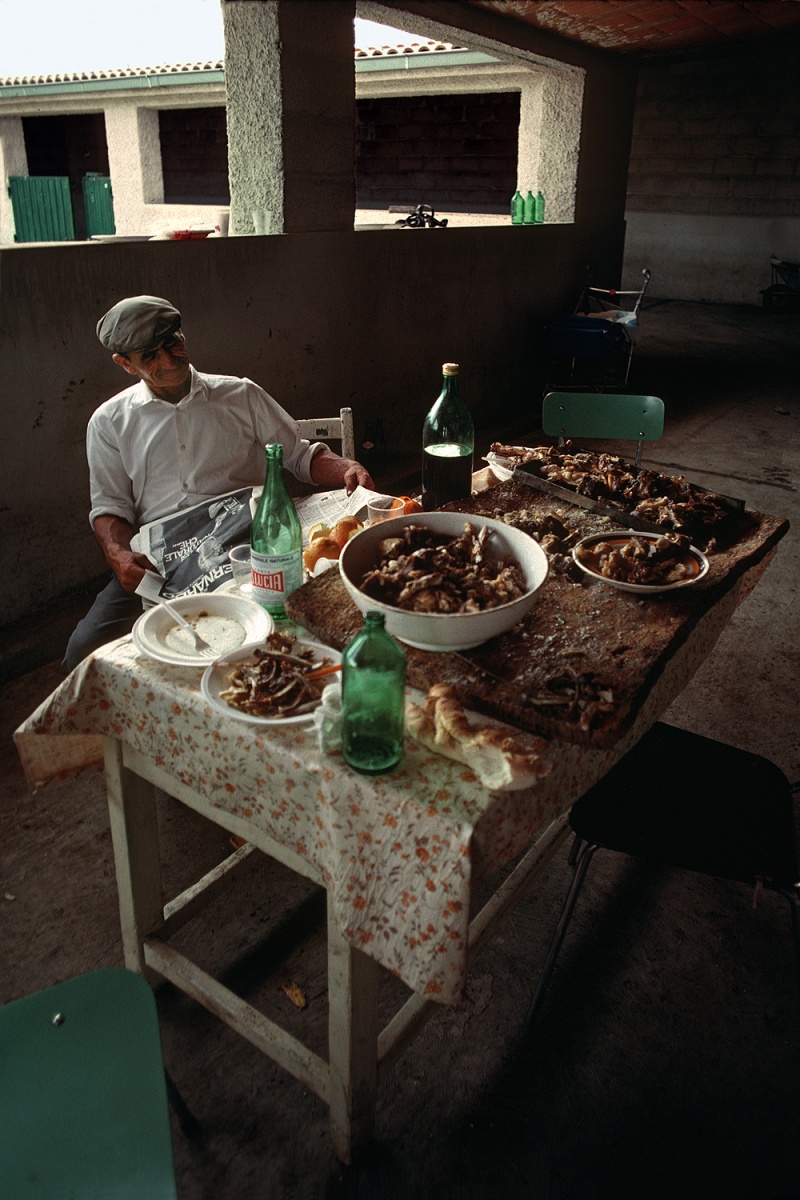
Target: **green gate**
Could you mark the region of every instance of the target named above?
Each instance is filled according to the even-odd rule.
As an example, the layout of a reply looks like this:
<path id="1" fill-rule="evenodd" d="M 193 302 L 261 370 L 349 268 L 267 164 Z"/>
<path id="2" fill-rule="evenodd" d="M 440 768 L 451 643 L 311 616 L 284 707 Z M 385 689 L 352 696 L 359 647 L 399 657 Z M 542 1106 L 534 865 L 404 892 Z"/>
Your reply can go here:
<path id="1" fill-rule="evenodd" d="M 94 172 L 85 174 L 82 182 L 87 232 L 87 238 L 97 235 L 113 234 L 116 232 L 113 207 L 113 199 L 110 178 Z"/>
<path id="2" fill-rule="evenodd" d="M 39 242 L 75 240 L 69 178 L 65 177 L 35 176 L 9 176 L 8 185 L 14 217 L 16 242 Z"/>

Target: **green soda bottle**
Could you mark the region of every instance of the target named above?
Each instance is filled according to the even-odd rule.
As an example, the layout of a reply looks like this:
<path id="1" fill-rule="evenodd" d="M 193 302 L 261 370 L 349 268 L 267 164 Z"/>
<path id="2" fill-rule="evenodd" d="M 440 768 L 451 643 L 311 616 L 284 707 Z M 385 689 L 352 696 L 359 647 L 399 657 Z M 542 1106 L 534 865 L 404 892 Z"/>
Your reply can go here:
<path id="1" fill-rule="evenodd" d="M 285 618 L 285 598 L 302 584 L 302 535 L 300 521 L 286 486 L 283 469 L 283 446 L 278 443 L 266 445 L 266 474 L 264 488 L 252 523 L 251 534 L 251 562 L 252 598 L 278 620 Z"/>
<path id="2" fill-rule="evenodd" d="M 523 213 L 523 223 L 527 225 L 535 223 L 535 198 L 529 188 L 524 200 Z"/>
<path id="3" fill-rule="evenodd" d="M 403 751 L 404 716 L 405 653 L 399 644 L 384 630 L 384 613 L 369 611 L 365 614 L 363 628 L 346 647 L 342 655 L 342 745 L 345 761 L 356 771 L 367 774 L 378 774 L 390 771 L 401 761 Z"/>
<path id="4" fill-rule="evenodd" d="M 534 223 L 544 223 L 544 214 L 545 204 L 542 192 L 539 190 L 536 195 L 534 203 Z"/>
<path id="5" fill-rule="evenodd" d="M 423 428 L 422 503 L 424 511 L 431 511 L 451 501 L 469 497 L 471 493 L 474 445 L 474 425 L 470 414 L 460 397 L 458 377 L 459 364 L 445 363 L 443 367 L 443 384 L 441 393 L 425 419 Z"/>
<path id="6" fill-rule="evenodd" d="M 524 217 L 524 201 L 521 193 L 517 189 L 512 197 L 510 206 L 511 220 L 512 225 L 522 224 Z"/>

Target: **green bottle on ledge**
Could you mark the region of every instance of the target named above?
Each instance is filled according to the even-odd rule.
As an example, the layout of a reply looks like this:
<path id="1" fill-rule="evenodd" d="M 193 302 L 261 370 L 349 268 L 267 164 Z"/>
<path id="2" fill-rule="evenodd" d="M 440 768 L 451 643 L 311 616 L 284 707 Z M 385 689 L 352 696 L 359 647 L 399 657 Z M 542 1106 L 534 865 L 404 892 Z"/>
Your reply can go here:
<path id="1" fill-rule="evenodd" d="M 523 218 L 523 223 L 527 225 L 535 223 L 535 199 L 531 190 L 527 191 L 524 201 Z"/>
<path id="2" fill-rule="evenodd" d="M 534 203 L 534 223 L 544 223 L 544 216 L 545 204 L 542 192 L 539 190 L 536 195 Z"/>
<path id="3" fill-rule="evenodd" d="M 521 193 L 517 189 L 511 200 L 510 212 L 512 225 L 516 225 L 523 224 L 524 218 L 524 201 Z"/>

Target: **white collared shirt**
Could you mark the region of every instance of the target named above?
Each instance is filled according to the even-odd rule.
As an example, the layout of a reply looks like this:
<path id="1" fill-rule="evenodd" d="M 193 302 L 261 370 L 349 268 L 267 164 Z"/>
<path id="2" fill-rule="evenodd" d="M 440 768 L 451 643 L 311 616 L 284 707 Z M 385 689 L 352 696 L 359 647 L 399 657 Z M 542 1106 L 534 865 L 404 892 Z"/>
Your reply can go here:
<path id="1" fill-rule="evenodd" d="M 91 502 L 90 523 L 103 514 L 116 515 L 136 527 L 208 499 L 265 481 L 265 444 L 279 441 L 284 447 L 284 467 L 303 482 L 311 482 L 311 460 L 324 443 L 311 443 L 301 438 L 295 422 L 267 392 L 247 378 L 203 374 L 192 367 L 190 392 L 176 405 L 156 398 L 142 380 L 103 403 L 91 417 L 87 431 L 87 454 L 90 472 Z"/>

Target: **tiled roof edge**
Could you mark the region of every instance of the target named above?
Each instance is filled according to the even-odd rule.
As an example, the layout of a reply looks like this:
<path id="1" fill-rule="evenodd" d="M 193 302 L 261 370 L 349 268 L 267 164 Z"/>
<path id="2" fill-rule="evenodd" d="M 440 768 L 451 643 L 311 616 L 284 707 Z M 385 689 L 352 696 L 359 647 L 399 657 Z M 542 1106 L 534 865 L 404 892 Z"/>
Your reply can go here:
<path id="1" fill-rule="evenodd" d="M 89 70 L 76 72 L 52 73 L 38 75 L 8 76 L 0 78 L 0 86 L 23 86 L 27 85 L 110 80 L 169 74 L 187 74 L 211 70 L 224 70 L 224 59 L 186 64 L 164 65 L 130 68 Z"/>
<path id="2" fill-rule="evenodd" d="M 89 70 L 85 71 L 12 76 L 0 77 L 0 86 L 16 86 L 136 78 L 152 75 L 183 74 L 212 70 L 224 70 L 224 60 L 216 60 L 183 64 L 168 64 L 155 66 Z M 412 42 L 403 42 L 392 45 L 355 47 L 354 59 L 390 57 L 408 55 L 417 55 L 466 49 L 448 43 L 421 38 Z"/>

